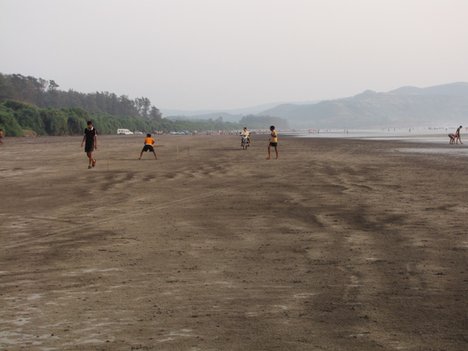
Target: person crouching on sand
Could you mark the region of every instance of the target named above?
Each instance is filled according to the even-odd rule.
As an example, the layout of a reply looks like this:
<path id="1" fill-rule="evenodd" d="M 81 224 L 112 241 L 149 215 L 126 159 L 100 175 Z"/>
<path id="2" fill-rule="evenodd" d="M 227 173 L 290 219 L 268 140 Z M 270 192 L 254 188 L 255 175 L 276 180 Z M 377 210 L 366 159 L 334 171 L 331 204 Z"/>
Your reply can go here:
<path id="1" fill-rule="evenodd" d="M 270 156 L 270 151 L 271 147 L 275 147 L 276 159 L 278 159 L 278 134 L 274 126 L 270 126 L 270 131 L 271 131 L 269 140 L 268 151 L 268 155 L 267 160 L 269 160 L 271 155 Z"/>
<path id="2" fill-rule="evenodd" d="M 157 157 L 154 148 L 154 144 L 155 142 L 154 137 L 153 139 L 150 133 L 146 134 L 146 137 L 144 141 L 144 146 L 140 154 L 139 160 L 141 160 L 143 153 L 144 152 L 151 151 L 154 155 L 154 156 L 157 161 Z"/>
<path id="3" fill-rule="evenodd" d="M 87 128 L 85 128 L 84 133 L 83 139 L 81 143 L 82 148 L 84 143 L 85 145 L 85 151 L 87 155 L 89 163 L 88 164 L 88 169 L 95 167 L 96 163 L 96 159 L 93 158 L 93 151 L 98 149 L 97 148 L 97 132 L 95 128 L 93 126 L 92 121 L 87 121 Z"/>
<path id="4" fill-rule="evenodd" d="M 449 133 L 451 134 L 448 134 L 449 139 L 450 137 L 449 144 L 454 144 L 455 142 L 455 134 L 453 133 Z"/>

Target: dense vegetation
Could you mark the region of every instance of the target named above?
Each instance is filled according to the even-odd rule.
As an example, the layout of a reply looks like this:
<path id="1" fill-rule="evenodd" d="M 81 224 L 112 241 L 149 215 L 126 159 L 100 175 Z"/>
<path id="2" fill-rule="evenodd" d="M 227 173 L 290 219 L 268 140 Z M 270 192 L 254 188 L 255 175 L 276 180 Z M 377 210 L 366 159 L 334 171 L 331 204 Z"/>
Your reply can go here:
<path id="1" fill-rule="evenodd" d="M 88 94 L 77 92 L 73 90 L 63 91 L 58 89 L 59 85 L 53 80 L 46 80 L 29 76 L 24 76 L 19 74 L 7 75 L 0 74 L 0 100 L 8 99 L 25 102 L 35 105 L 42 108 L 67 108 L 71 107 L 80 108 L 92 114 L 108 114 L 113 116 L 128 117 L 141 117 L 151 119 L 161 119 L 161 114 L 157 108 L 153 106 L 148 98 L 137 98 L 133 100 L 124 95 L 118 97 L 115 93 L 104 92 L 88 93 Z"/>
<path id="2" fill-rule="evenodd" d="M 160 130 L 165 131 L 223 130 L 238 129 L 239 125 L 235 123 L 227 123 L 219 120 L 193 121 L 173 121 L 163 118 L 157 108 L 153 106 L 148 98 L 137 98 L 133 100 L 124 95 L 120 96 L 106 92 L 99 92 L 87 94 L 77 92 L 72 90 L 66 91 L 59 90 L 57 84 L 52 80 L 48 81 L 40 78 L 22 76 L 18 74 L 8 75 L 0 74 L 0 127 L 10 136 L 19 136 L 29 133 L 40 135 L 68 135 L 81 134 L 86 125 L 86 121 L 92 119 L 100 134 L 114 134 L 118 128 L 126 128 L 131 130 L 148 131 Z"/>
<path id="3" fill-rule="evenodd" d="M 155 121 L 136 117 L 125 117 L 113 116 L 105 113 L 97 114 L 90 114 L 86 111 L 80 108 L 42 108 L 29 104 L 12 100 L 6 100 L 0 103 L 0 128 L 4 129 L 7 135 L 12 136 L 20 136 L 29 133 L 40 135 L 72 135 L 81 134 L 86 125 L 86 121 L 91 118 L 101 134 L 114 134 L 118 128 L 127 128 L 132 130 L 151 131 L 159 127 L 162 129 L 170 129 L 173 127 L 170 121 L 166 127 L 166 120 L 162 119 L 156 123 Z"/>

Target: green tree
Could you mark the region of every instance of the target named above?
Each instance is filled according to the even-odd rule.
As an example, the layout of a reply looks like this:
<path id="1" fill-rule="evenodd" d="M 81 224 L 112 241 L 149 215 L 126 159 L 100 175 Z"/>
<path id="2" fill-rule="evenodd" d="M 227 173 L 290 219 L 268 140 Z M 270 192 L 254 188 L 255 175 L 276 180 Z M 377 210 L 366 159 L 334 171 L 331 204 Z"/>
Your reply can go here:
<path id="1" fill-rule="evenodd" d="M 9 136 L 22 136 L 23 132 L 21 127 L 14 117 L 13 114 L 13 110 L 10 109 L 3 104 L 0 104 L 0 128 L 4 130 L 6 135 Z"/>

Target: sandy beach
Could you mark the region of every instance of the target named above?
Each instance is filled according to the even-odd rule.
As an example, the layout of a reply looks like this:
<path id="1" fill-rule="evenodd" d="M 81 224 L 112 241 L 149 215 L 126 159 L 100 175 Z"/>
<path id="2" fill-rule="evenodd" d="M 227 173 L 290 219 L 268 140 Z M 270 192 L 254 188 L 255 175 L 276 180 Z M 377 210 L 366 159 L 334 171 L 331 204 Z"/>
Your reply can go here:
<path id="1" fill-rule="evenodd" d="M 147 153 L 138 161 L 143 140 L 141 136 L 100 136 L 96 168 L 88 171 L 86 157 L 80 146 L 81 137 L 6 138 L 0 148 L 0 350 L 9 350 L 423 350 L 468 350 L 468 268 L 468 157 L 456 154 L 412 152 L 408 149 L 435 148 L 430 144 L 364 140 L 280 138 L 280 160 L 265 160 L 267 136 L 254 136 L 252 148 L 242 151 L 236 136 L 157 136 L 157 162 Z M 438 148 L 465 148 L 446 144 Z"/>

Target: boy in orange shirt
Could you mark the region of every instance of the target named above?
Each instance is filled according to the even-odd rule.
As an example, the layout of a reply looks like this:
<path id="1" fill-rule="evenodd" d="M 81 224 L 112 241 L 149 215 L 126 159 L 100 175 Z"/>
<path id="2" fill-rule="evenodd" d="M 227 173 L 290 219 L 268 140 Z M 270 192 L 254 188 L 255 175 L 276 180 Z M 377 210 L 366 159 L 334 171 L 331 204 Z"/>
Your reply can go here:
<path id="1" fill-rule="evenodd" d="M 147 133 L 149 134 L 146 134 L 146 137 L 144 141 L 144 146 L 140 154 L 139 160 L 141 160 L 141 158 L 143 154 L 143 152 L 151 151 L 154 155 L 154 156 L 157 161 L 157 157 L 153 147 L 155 142 L 154 138 L 151 137 L 151 134 Z"/>

